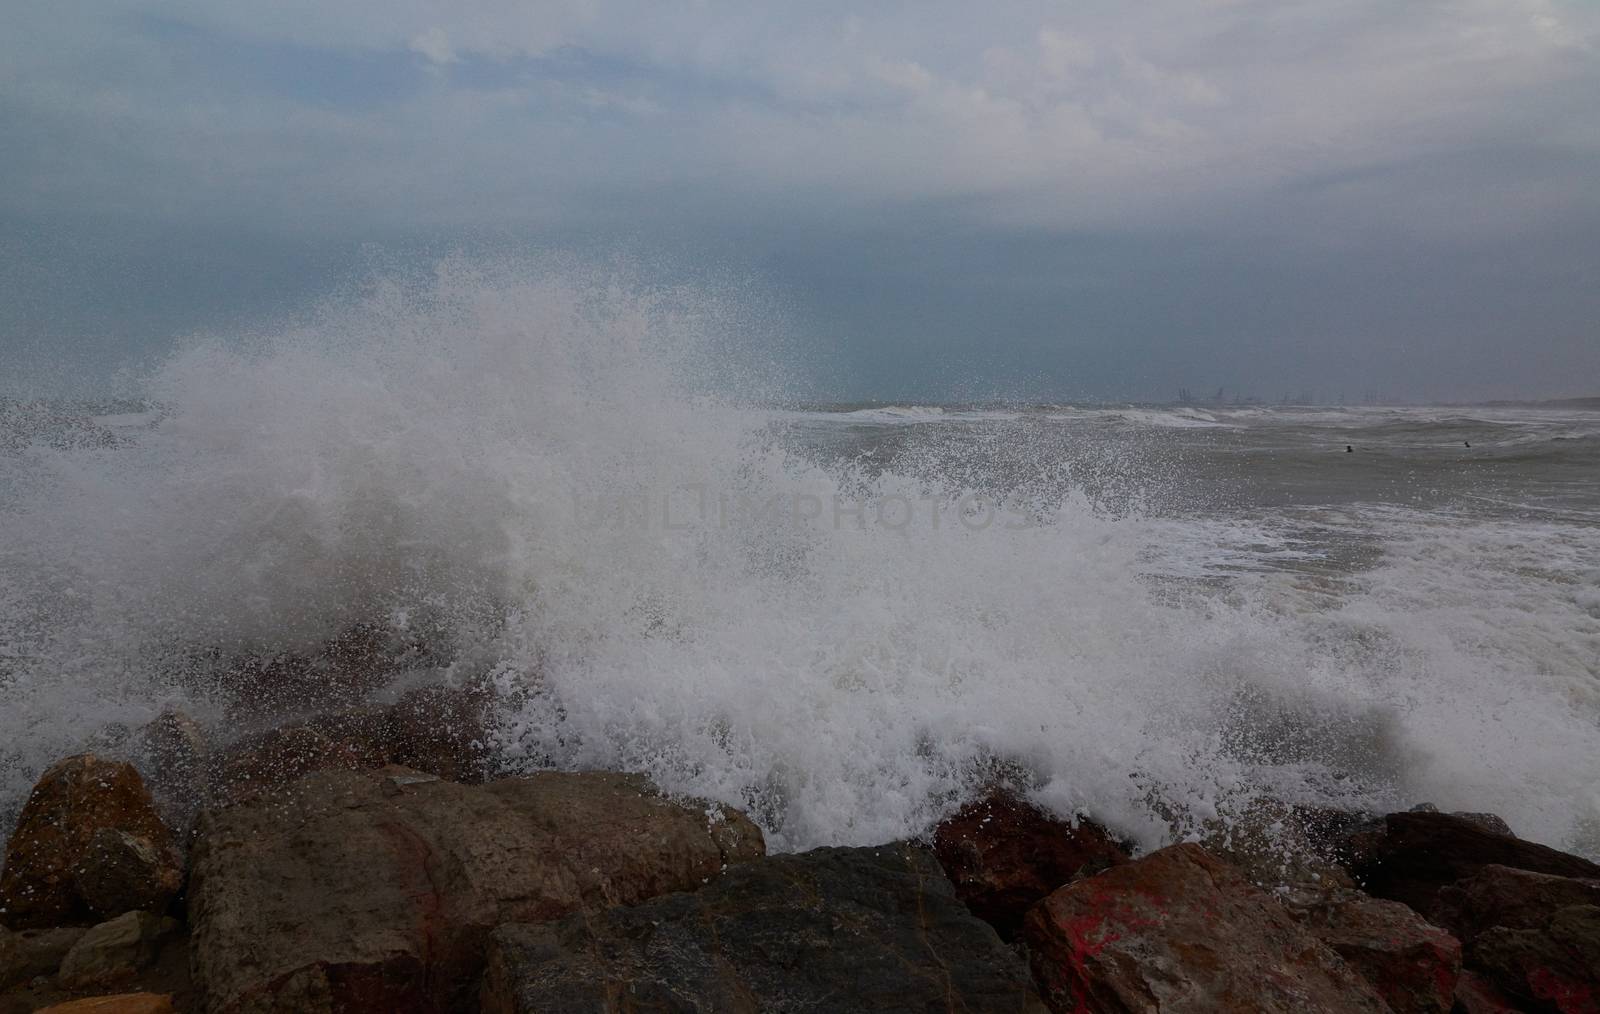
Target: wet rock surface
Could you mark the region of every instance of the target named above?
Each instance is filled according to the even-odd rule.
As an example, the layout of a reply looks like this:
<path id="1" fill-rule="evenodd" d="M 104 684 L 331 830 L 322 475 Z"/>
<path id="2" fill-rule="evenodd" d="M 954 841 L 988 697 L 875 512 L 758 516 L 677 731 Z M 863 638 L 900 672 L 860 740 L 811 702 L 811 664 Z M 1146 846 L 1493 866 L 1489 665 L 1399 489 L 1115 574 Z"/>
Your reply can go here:
<path id="1" fill-rule="evenodd" d="M 1378 993 L 1335 952 L 1298 924 L 1276 900 L 1253 885 L 1238 871 L 1195 844 L 1178 845 L 1059 889 L 1028 913 L 1023 932 L 1037 981 L 1047 1002 L 1057 1011 L 1146 1012 L 1278 1011 L 1381 1012 L 1389 1009 Z"/>
<path id="2" fill-rule="evenodd" d="M 627 1010 L 761 1012 L 816 1011 L 923 1012 L 927 1011 L 1014 1012 L 1043 1011 L 1022 961 L 960 903 L 934 857 L 920 848 L 900 845 L 877 848 L 830 848 L 772 858 L 740 867 L 698 891 L 539 925 L 509 925 L 495 931 L 481 1008 L 494 1014 L 573 1014 Z"/>
<path id="3" fill-rule="evenodd" d="M 489 774 L 490 699 L 486 690 L 474 687 L 429 686 L 410 691 L 389 707 L 366 705 L 314 717 L 247 737 L 220 752 L 208 767 L 207 797 L 217 804 L 231 804 L 278 790 L 304 775 L 321 770 L 369 771 L 392 764 L 411 768 L 454 782 L 479 783 Z"/>
<path id="4" fill-rule="evenodd" d="M 405 769 L 387 768 L 377 772 L 318 771 L 267 797 L 201 816 L 188 901 L 195 975 L 207 1011 L 308 1010 L 375 1011 L 463 1009 L 475 992 L 489 932 L 503 922 L 545 920 L 700 887 L 718 876 L 726 865 L 759 857 L 765 852 L 759 830 L 737 811 L 663 799 L 642 778 L 606 773 L 545 773 L 469 787 Z"/>
<path id="5" fill-rule="evenodd" d="M 1404 903 L 1427 916 L 1433 914 L 1440 889 L 1470 876 L 1489 864 L 1557 876 L 1600 879 L 1600 865 L 1567 853 L 1490 829 L 1475 817 L 1431 812 L 1408 812 L 1387 815 L 1381 828 L 1351 836 L 1349 870 L 1367 893 Z"/>
<path id="6" fill-rule="evenodd" d="M 164 908 L 182 884 L 181 864 L 172 834 L 159 815 L 151 795 L 134 766 L 85 754 L 65 759 L 44 772 L 33 790 L 7 845 L 4 868 L 0 875 L 0 923 L 15 928 L 42 927 L 89 921 L 138 907 L 154 911 Z"/>
<path id="7" fill-rule="evenodd" d="M 1027 909 L 1079 875 L 1089 875 L 1128 861 L 1127 851 L 1100 826 L 1086 819 L 1075 824 L 1049 816 L 1031 804 L 1007 792 L 993 792 L 942 822 L 934 829 L 933 846 L 943 870 L 954 886 L 957 895 L 978 917 L 994 926 L 1004 940 L 1015 938 Z"/>
<path id="8" fill-rule="evenodd" d="M 1339 889 L 1315 903 L 1293 912 L 1310 933 L 1333 949 L 1372 986 L 1396 1014 L 1422 1014 L 1449 1011 L 1453 1005 L 1462 959 L 1462 946 L 1455 937 L 1398 902 L 1373 898 L 1352 890 Z"/>

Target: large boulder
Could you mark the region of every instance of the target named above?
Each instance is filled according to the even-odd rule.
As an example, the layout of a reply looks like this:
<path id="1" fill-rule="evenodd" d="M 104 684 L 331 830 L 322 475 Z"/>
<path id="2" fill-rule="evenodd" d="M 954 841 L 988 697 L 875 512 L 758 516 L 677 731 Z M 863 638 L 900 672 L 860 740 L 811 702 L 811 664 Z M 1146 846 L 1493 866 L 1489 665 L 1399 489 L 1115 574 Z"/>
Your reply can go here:
<path id="1" fill-rule="evenodd" d="M 1351 874 L 1371 894 L 1405 903 L 1426 916 L 1434 916 L 1440 888 L 1470 876 L 1488 864 L 1565 877 L 1600 879 L 1600 866 L 1585 859 L 1503 833 L 1473 815 L 1464 816 L 1433 812 L 1407 812 L 1387 815 L 1381 828 L 1351 836 L 1349 866 Z"/>
<path id="2" fill-rule="evenodd" d="M 319 771 L 276 793 L 200 816 L 188 898 L 193 969 L 207 1012 L 459 1010 L 475 990 L 490 929 L 507 921 L 537 921 L 644 900 L 666 892 L 692 890 L 717 877 L 727 864 L 759 857 L 764 851 L 760 830 L 737 811 L 664 799 L 639 777 L 606 773 L 544 773 L 469 787 L 398 767 L 373 772 Z"/>
<path id="3" fill-rule="evenodd" d="M 1496 927 L 1481 932 L 1468 950 L 1473 966 L 1526 1009 L 1573 1014 L 1593 1014 L 1600 1011 L 1600 906 L 1578 905 L 1558 909 L 1541 925 L 1523 929 Z"/>
<path id="4" fill-rule="evenodd" d="M 1183 1013 L 1220 1011 L 1281 1012 L 1383 1012 L 1389 1009 L 1379 995 L 1332 950 L 1297 923 L 1277 901 L 1200 846 L 1182 843 L 1059 889 L 1028 913 L 1023 932 L 1037 980 L 1054 1011 Z"/>
<path id="5" fill-rule="evenodd" d="M 1562 877 L 1491 864 L 1438 891 L 1435 902 L 1436 919 L 1456 932 L 1465 944 L 1467 965 L 1482 978 L 1482 986 L 1472 992 L 1482 994 L 1486 986 L 1525 1009 L 1566 1011 L 1583 1007 L 1579 1000 L 1600 1004 L 1600 925 L 1594 918 L 1600 911 L 1600 880 Z"/>
<path id="6" fill-rule="evenodd" d="M 160 912 L 182 886 L 181 864 L 172 834 L 159 815 L 148 790 L 134 766 L 85 754 L 64 759 L 46 771 L 33 789 L 7 845 L 4 869 L 0 874 L 0 923 L 16 928 L 39 927 L 86 921 L 136 909 Z"/>
<path id="7" fill-rule="evenodd" d="M 1127 861 L 1127 853 L 1102 827 L 1084 819 L 1075 824 L 1052 817 L 1011 794 L 997 791 L 967 806 L 938 825 L 933 832 L 933 847 L 944 871 L 954 885 L 957 895 L 975 915 L 994 926 L 1004 940 L 1015 938 L 1027 909 L 1081 874 L 1091 874 Z"/>
<path id="8" fill-rule="evenodd" d="M 1452 1009 L 1462 961 L 1462 944 L 1448 932 L 1428 922 L 1404 904 L 1370 897 L 1352 890 L 1332 890 L 1314 905 L 1290 910 L 1311 933 L 1338 953 L 1376 989 L 1395 1014 L 1444 1014 Z"/>
<path id="9" fill-rule="evenodd" d="M 579 1014 L 620 1010 L 765 1012 L 816 1011 L 899 1012 L 1044 1012 L 1022 961 L 960 903 L 933 856 L 915 847 L 895 845 L 875 848 L 825 848 L 744 865 L 694 894 L 673 894 L 633 907 L 621 907 L 538 925 L 503 925 L 493 936 L 480 1007 L 487 1014 Z"/>
<path id="10" fill-rule="evenodd" d="M 1497 926 L 1515 929 L 1531 929 L 1544 925 L 1557 910 L 1576 905 L 1600 905 L 1600 880 L 1563 877 L 1489 864 L 1469 876 L 1438 890 L 1434 912 L 1440 924 L 1448 927 L 1469 946 L 1481 932 Z"/>

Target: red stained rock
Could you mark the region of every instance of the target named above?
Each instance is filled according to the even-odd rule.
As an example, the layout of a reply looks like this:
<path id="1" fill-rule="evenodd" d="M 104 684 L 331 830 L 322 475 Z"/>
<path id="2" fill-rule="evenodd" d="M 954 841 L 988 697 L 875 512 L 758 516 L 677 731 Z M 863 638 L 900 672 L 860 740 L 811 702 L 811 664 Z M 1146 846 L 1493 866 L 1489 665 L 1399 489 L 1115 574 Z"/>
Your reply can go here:
<path id="1" fill-rule="evenodd" d="M 1544 926 L 1557 910 L 1576 905 L 1600 905 L 1600 880 L 1553 876 L 1491 864 L 1483 867 L 1471 876 L 1443 888 L 1438 893 L 1435 914 L 1440 924 L 1448 927 L 1469 946 L 1485 930 L 1498 926 L 1513 929 L 1532 929 Z"/>
<path id="2" fill-rule="evenodd" d="M 1455 1011 L 1459 1014 L 1519 1014 L 1512 1002 L 1487 979 L 1471 971 L 1464 971 L 1457 982 L 1455 997 Z"/>
<path id="3" fill-rule="evenodd" d="M 1457 939 L 1398 902 L 1372 898 L 1354 891 L 1340 891 L 1300 913 L 1302 924 L 1327 945 L 1334 949 L 1375 988 L 1396 1014 L 1421 1014 L 1451 1010 L 1462 961 L 1462 946 Z"/>
<path id="4" fill-rule="evenodd" d="M 1336 954 L 1304 929 L 1271 897 L 1248 882 L 1240 873 L 1196 845 L 1184 843 L 1059 889 L 1028 913 L 1023 930 L 1037 981 L 1053 1010 L 1065 1012 L 1259 1012 L 1387 1012 L 1383 999 Z"/>
<path id="5" fill-rule="evenodd" d="M 1048 815 L 1009 793 L 995 792 L 940 823 L 934 832 L 934 850 L 957 895 L 975 915 L 994 926 L 1004 940 L 1014 938 L 1028 909 L 1082 872 L 1094 873 L 1128 861 L 1125 851 L 1100 826 L 1084 819 L 1076 826 Z"/>
<path id="6" fill-rule="evenodd" d="M 1555 911 L 1541 925 L 1528 928 L 1493 927 L 1480 933 L 1468 950 L 1469 962 L 1523 1008 L 1567 1014 L 1600 1014 L 1600 906 L 1575 904 Z"/>
<path id="7" fill-rule="evenodd" d="M 15 928 L 61 925 L 138 909 L 160 911 L 181 886 L 181 867 L 171 833 L 158 814 L 150 794 L 135 768 L 125 763 L 102 760 L 89 753 L 65 759 L 47 770 L 33 789 L 7 846 L 4 869 L 0 876 L 0 922 Z"/>

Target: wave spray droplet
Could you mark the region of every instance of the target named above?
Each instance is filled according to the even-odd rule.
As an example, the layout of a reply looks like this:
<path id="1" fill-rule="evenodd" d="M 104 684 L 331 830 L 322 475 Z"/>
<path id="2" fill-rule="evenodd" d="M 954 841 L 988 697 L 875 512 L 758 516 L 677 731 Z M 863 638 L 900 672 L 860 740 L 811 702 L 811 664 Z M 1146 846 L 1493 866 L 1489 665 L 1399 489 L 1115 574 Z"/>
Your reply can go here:
<path id="1" fill-rule="evenodd" d="M 1037 454 L 1030 474 L 1062 479 L 994 491 L 977 476 L 993 443 L 940 457 L 971 434 L 929 412 L 886 409 L 847 425 L 912 423 L 936 451 L 884 470 L 806 450 L 790 414 L 750 405 L 757 374 L 722 375 L 739 312 L 723 295 L 654 287 L 595 273 L 452 261 L 425 284 L 386 284 L 280 333 L 201 341 L 167 361 L 143 385 L 148 411 L 100 421 L 110 441 L 19 440 L 1 456 L 0 785 L 9 809 L 48 762 L 178 703 L 215 724 L 244 712 L 219 660 L 305 650 L 357 624 L 377 624 L 430 645 L 406 680 L 492 678 L 502 691 L 498 746 L 507 764 L 643 769 L 664 786 L 748 807 L 778 848 L 881 842 L 916 833 L 997 772 L 1022 780 L 1056 810 L 1080 809 L 1149 845 L 1239 812 L 1255 797 L 1377 807 L 1415 799 L 1502 812 L 1522 834 L 1564 844 L 1580 818 L 1597 813 L 1594 703 L 1453 639 L 1429 614 L 1470 606 L 1416 598 L 1432 561 L 1400 554 L 1334 607 L 1282 573 L 1256 574 L 1227 588 L 1162 577 L 1172 547 L 1235 537 L 1246 523 L 1155 518 L 1129 504 L 1110 510 L 1059 468 L 1048 442 L 1005 441 L 1005 454 Z"/>

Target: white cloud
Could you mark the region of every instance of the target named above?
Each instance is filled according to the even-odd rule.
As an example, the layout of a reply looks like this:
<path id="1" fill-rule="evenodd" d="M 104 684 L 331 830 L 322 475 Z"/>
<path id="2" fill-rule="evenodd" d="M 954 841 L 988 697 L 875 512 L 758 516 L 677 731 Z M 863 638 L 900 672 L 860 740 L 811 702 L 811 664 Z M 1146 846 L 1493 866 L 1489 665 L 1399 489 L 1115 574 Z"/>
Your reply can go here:
<path id="1" fill-rule="evenodd" d="M 434 64 L 448 64 L 456 62 L 458 58 L 450 43 L 447 33 L 441 28 L 436 26 L 426 30 L 412 39 L 410 43 L 410 49 L 426 57 Z"/>

